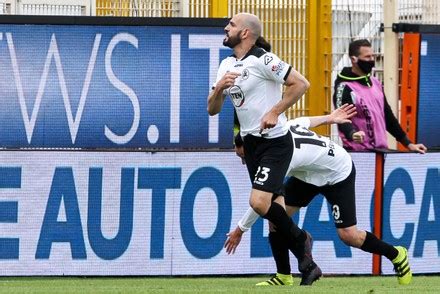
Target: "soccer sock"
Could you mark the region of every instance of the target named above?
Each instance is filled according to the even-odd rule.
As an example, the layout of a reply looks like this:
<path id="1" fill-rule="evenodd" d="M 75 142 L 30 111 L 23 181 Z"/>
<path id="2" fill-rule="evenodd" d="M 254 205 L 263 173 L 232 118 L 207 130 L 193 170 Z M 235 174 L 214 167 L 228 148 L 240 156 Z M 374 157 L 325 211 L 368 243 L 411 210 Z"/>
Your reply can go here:
<path id="1" fill-rule="evenodd" d="M 366 238 L 360 249 L 367 252 L 382 255 L 386 257 L 390 260 L 392 260 L 396 258 L 398 254 L 398 253 L 397 249 L 393 246 L 377 238 L 376 236 L 369 232 L 366 232 Z"/>
<path id="2" fill-rule="evenodd" d="M 290 275 L 291 271 L 289 255 L 289 250 L 281 234 L 277 232 L 269 232 L 269 241 L 271 248 L 276 264 L 277 269 L 277 273 L 288 275 Z"/>
<path id="3" fill-rule="evenodd" d="M 267 219 L 273 223 L 276 227 L 278 232 L 282 235 L 283 238 L 287 238 L 289 247 L 291 250 L 295 247 L 297 243 L 302 244 L 306 239 L 306 233 L 297 226 L 287 214 L 283 207 L 276 202 L 272 202 L 270 207 L 267 213 L 263 217 Z"/>

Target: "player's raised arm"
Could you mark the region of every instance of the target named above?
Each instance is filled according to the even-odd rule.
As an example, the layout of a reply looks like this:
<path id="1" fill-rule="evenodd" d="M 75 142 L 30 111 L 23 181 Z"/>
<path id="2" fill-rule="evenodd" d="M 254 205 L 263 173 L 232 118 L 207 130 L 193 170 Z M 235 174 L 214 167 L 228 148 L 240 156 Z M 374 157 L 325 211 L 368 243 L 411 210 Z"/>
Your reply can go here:
<path id="1" fill-rule="evenodd" d="M 308 117 L 310 121 L 310 126 L 308 127 L 315 127 L 319 126 L 323 124 L 336 124 L 351 123 L 351 118 L 357 114 L 355 105 L 351 104 L 345 104 L 340 107 L 336 109 L 331 113 L 329 115 L 319 116 L 314 116 Z"/>

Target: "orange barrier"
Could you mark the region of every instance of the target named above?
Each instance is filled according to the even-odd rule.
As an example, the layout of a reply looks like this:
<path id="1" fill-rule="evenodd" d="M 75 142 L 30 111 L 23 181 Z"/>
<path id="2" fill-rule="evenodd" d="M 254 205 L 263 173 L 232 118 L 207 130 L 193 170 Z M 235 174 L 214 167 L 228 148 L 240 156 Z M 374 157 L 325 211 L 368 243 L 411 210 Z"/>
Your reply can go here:
<path id="1" fill-rule="evenodd" d="M 405 33 L 403 41 L 402 68 L 401 101 L 401 109 L 400 124 L 405 131 L 412 142 L 417 142 L 417 134 L 416 132 L 418 91 L 419 83 L 419 65 L 420 43 L 420 33 Z M 406 148 L 399 142 L 398 147 L 399 150 L 406 150 Z"/>
<path id="2" fill-rule="evenodd" d="M 373 221 L 374 225 L 373 229 L 373 233 L 377 238 L 382 239 L 382 210 L 383 202 L 382 204 L 383 196 L 384 170 L 384 153 L 379 153 L 379 151 L 376 155 L 375 165 L 376 167 L 375 181 L 374 198 L 374 219 Z M 373 253 L 372 272 L 373 275 L 381 275 L 381 256 Z"/>

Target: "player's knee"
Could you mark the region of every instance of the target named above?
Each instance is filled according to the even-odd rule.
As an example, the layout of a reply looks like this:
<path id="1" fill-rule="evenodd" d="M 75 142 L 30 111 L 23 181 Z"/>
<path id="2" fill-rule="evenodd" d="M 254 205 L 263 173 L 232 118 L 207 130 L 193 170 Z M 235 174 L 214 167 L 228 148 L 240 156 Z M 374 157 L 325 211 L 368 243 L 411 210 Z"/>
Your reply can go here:
<path id="1" fill-rule="evenodd" d="M 358 237 L 357 230 L 352 228 L 341 228 L 343 229 L 338 229 L 338 234 L 340 238 L 346 245 L 354 247 L 359 247 L 359 242 Z"/>
<path id="2" fill-rule="evenodd" d="M 351 246 L 353 238 L 352 240 L 352 238 L 349 234 L 345 233 L 341 233 L 340 235 L 339 233 L 339 236 L 341 240 L 345 244 L 349 246 Z"/>
<path id="3" fill-rule="evenodd" d="M 269 208 L 271 203 L 270 198 L 265 197 L 263 197 L 267 195 L 252 195 L 249 203 L 252 208 L 260 215 L 262 216 L 266 214 Z"/>
<path id="4" fill-rule="evenodd" d="M 256 212 L 260 215 L 263 216 L 266 212 L 267 214 L 267 208 L 265 203 L 262 199 L 256 198 L 255 199 L 251 199 L 250 203 L 249 203 L 250 205 L 254 210 Z"/>

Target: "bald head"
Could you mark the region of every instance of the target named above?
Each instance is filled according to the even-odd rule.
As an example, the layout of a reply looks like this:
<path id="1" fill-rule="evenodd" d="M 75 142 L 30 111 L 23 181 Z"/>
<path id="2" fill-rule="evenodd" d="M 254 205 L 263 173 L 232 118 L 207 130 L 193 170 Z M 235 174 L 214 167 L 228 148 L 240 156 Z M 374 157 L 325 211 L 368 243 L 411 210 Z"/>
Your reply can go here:
<path id="1" fill-rule="evenodd" d="M 239 13 L 233 16 L 225 28 L 225 37 L 223 41 L 223 45 L 233 49 L 236 56 L 242 56 L 242 54 L 246 54 L 256 43 L 261 34 L 261 23 L 259 19 L 256 15 L 248 13 Z"/>
<path id="2" fill-rule="evenodd" d="M 257 16 L 253 14 L 247 13 L 240 13 L 236 15 L 240 20 L 243 27 L 249 29 L 254 38 L 254 40 L 257 40 L 261 35 L 261 26 L 262 28 L 261 22 Z"/>

